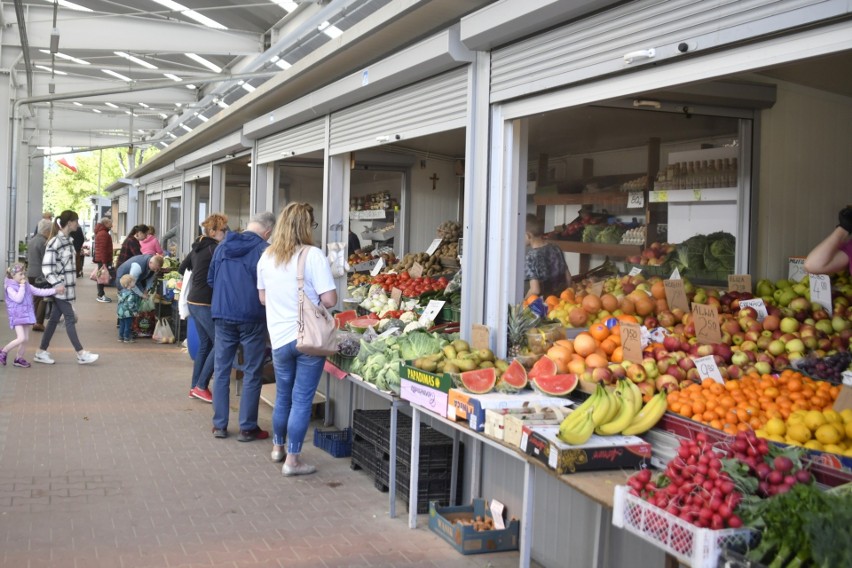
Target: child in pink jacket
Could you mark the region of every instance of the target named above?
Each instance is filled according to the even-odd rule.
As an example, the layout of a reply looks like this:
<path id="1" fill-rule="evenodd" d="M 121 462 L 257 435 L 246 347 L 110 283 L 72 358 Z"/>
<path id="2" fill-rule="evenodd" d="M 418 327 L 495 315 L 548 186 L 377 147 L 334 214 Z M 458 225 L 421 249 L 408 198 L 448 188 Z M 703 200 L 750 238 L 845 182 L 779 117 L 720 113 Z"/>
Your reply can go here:
<path id="1" fill-rule="evenodd" d="M 7 356 L 17 346 L 17 355 L 14 361 L 16 367 L 28 368 L 32 365 L 23 358 L 28 341 L 30 330 L 36 321 L 33 298 L 35 296 L 51 296 L 57 294 L 57 288 L 45 289 L 36 288 L 27 282 L 26 267 L 18 262 L 7 269 L 5 283 L 5 299 L 11 328 L 16 331 L 16 338 L 7 344 L 0 352 L 0 364 L 6 366 Z"/>

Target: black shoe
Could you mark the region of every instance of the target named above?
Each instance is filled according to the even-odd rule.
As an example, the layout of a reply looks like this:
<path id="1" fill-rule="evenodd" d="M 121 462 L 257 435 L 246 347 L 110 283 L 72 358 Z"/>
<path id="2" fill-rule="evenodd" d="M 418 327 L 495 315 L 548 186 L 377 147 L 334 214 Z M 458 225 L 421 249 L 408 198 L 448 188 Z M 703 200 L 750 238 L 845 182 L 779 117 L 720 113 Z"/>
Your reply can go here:
<path id="1" fill-rule="evenodd" d="M 238 437 L 238 442 L 249 442 L 253 441 L 257 439 L 267 439 L 270 433 L 258 427 L 253 430 L 247 431 L 241 430 Z"/>
<path id="2" fill-rule="evenodd" d="M 228 434 L 226 429 L 218 429 L 214 427 L 212 430 L 213 436 L 216 438 L 227 438 Z"/>

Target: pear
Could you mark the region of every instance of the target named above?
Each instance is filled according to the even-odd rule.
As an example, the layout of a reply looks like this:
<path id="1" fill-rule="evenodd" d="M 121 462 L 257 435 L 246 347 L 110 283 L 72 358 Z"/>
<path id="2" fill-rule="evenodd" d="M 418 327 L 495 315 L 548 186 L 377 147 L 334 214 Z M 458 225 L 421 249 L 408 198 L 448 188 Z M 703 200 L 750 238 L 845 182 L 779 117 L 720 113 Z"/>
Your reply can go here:
<path id="1" fill-rule="evenodd" d="M 456 339 L 451 344 L 456 351 L 470 351 L 470 345 L 465 341 L 460 339 Z"/>
<path id="2" fill-rule="evenodd" d="M 493 362 L 495 358 L 494 353 L 489 349 L 480 349 L 475 352 L 478 357 L 483 361 L 489 361 Z"/>
<path id="3" fill-rule="evenodd" d="M 451 345 L 448 345 L 442 348 L 444 349 L 442 350 L 444 354 L 447 359 L 455 359 L 457 356 L 457 352 L 455 348 Z"/>
<path id="4" fill-rule="evenodd" d="M 470 371 L 475 369 L 478 367 L 478 363 L 472 359 L 456 359 L 449 362 L 456 367 L 461 371 Z M 445 372 L 447 372 L 446 369 L 446 364 L 445 367 Z"/>

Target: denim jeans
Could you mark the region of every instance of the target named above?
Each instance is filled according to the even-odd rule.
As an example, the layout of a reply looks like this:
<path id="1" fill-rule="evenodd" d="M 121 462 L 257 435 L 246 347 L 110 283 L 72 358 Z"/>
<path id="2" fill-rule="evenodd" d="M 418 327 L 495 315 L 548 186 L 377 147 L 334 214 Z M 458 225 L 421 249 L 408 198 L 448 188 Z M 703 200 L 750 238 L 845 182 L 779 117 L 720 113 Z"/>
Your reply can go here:
<path id="1" fill-rule="evenodd" d="M 76 330 L 76 315 L 74 311 L 72 303 L 65 300 L 53 297 L 54 306 L 52 310 L 40 343 L 40 350 L 48 350 L 51 340 L 61 317 L 64 316 L 66 332 L 71 343 L 75 351 L 82 351 L 83 347 L 78 337 Z"/>
<path id="2" fill-rule="evenodd" d="M 128 340 L 132 339 L 132 327 L 133 317 L 127 317 L 125 318 L 119 318 L 119 338 L 121 339 Z"/>
<path id="3" fill-rule="evenodd" d="M 211 307 L 207 305 L 188 304 L 190 314 L 194 321 L 198 339 L 198 349 L 194 361 L 191 388 L 197 387 L 202 390 L 207 389 L 213 373 L 215 357 L 213 351 L 215 336 L 215 327 L 211 313 Z"/>
<path id="4" fill-rule="evenodd" d="M 276 399 L 272 415 L 273 431 L 273 444 L 282 447 L 287 439 L 287 454 L 300 454 L 310 420 L 312 404 L 323 370 L 325 357 L 307 355 L 297 351 L 295 340 L 273 351 L 273 362 L 276 379 Z"/>
<path id="5" fill-rule="evenodd" d="M 229 416 L 229 391 L 231 370 L 234 366 L 238 346 L 242 346 L 243 360 L 242 369 L 244 374 L 239 413 L 240 431 L 251 431 L 257 428 L 257 419 L 262 381 L 261 371 L 266 347 L 267 330 L 265 322 L 253 323 L 237 322 L 215 318 L 215 327 L 213 396 L 213 427 L 217 429 L 227 429 Z"/>

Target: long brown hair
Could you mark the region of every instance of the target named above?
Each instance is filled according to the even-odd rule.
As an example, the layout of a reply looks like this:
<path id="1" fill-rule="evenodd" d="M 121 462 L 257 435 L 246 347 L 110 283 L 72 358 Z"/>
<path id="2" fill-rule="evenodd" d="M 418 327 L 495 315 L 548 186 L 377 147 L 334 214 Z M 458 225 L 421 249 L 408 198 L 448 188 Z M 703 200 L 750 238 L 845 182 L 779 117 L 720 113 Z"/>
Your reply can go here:
<path id="1" fill-rule="evenodd" d="M 282 209 L 274 228 L 271 245 L 267 248 L 264 254 L 272 255 L 276 266 L 289 261 L 296 252 L 299 246 L 304 245 L 313 246 L 313 232 L 312 225 L 314 221 L 312 205 L 304 202 L 291 202 Z"/>

